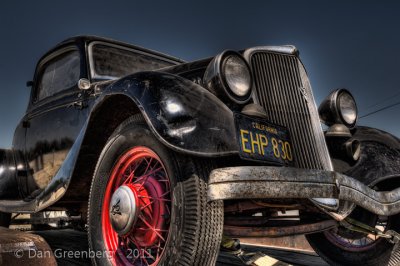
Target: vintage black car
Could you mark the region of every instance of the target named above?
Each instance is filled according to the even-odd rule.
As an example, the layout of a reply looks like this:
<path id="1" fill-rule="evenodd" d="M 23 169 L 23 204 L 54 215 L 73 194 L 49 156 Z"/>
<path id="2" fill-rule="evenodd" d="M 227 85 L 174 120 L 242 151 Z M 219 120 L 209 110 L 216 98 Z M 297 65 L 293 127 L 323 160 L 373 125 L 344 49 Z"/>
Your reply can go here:
<path id="1" fill-rule="evenodd" d="M 310 244 L 323 259 L 335 265 L 384 265 L 389 259 L 400 228 L 400 143 L 398 138 L 377 129 L 357 126 L 357 108 L 353 96 L 345 89 L 334 90 L 317 109 L 307 74 L 294 46 L 266 46 L 237 51 L 227 50 L 214 57 L 188 63 L 176 58 L 135 46 L 99 37 L 81 36 L 63 41 L 39 59 L 33 80 L 27 83 L 32 89 L 27 111 L 16 129 L 11 150 L 1 150 L 0 185 L 0 221 L 2 226 L 9 226 L 11 213 L 33 213 L 63 210 L 72 215 L 78 214 L 87 226 L 90 249 L 105 252 L 109 256 L 95 256 L 92 263 L 102 265 L 215 265 L 223 233 L 230 237 L 272 237 L 305 234 Z M 289 211 L 295 211 L 291 217 L 280 215 Z"/>

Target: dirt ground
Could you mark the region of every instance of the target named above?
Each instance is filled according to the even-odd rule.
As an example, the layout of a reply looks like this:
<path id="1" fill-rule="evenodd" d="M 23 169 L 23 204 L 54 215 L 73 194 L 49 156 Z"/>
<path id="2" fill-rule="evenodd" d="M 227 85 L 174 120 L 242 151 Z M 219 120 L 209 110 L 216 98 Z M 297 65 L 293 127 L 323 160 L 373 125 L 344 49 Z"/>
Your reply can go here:
<path id="1" fill-rule="evenodd" d="M 302 252 L 298 250 L 287 250 L 254 246 L 255 245 L 243 245 L 243 249 L 247 252 L 261 252 L 264 254 L 269 256 L 271 258 L 266 257 L 264 261 L 271 260 L 271 266 L 277 266 L 296 265 L 300 266 L 304 265 L 311 266 L 327 266 L 326 263 L 312 252 Z M 88 250 L 87 237 L 85 232 L 76 231 L 68 229 L 63 230 L 51 230 L 35 232 L 35 234 L 42 236 L 46 241 L 56 255 L 60 255 L 63 251 L 77 251 Z M 56 257 L 58 265 L 91 265 L 90 259 L 84 258 L 79 259 L 75 258 L 71 259 L 66 256 Z M 224 265 L 238 265 L 242 266 L 244 265 L 236 256 L 221 252 L 218 261 L 217 265 L 221 266 Z"/>
<path id="2" fill-rule="evenodd" d="M 65 265 L 91 265 L 87 236 L 86 232 L 69 229 L 57 229 L 38 231 L 32 231 L 28 232 L 0 227 L 0 265 L 19 266 L 29 266 L 44 265 L 48 266 Z M 328 265 L 312 251 L 305 249 L 301 250 L 294 247 L 290 249 L 286 248 L 270 247 L 261 243 L 253 243 L 249 242 L 244 244 L 242 240 L 242 249 L 247 257 L 258 256 L 257 264 L 247 264 L 247 265 L 266 266 L 286 266 L 290 265 L 299 266 L 326 266 Z M 217 266 L 228 265 L 232 265 L 241 266 L 245 265 L 237 256 L 225 252 L 221 252 L 218 259 Z"/>

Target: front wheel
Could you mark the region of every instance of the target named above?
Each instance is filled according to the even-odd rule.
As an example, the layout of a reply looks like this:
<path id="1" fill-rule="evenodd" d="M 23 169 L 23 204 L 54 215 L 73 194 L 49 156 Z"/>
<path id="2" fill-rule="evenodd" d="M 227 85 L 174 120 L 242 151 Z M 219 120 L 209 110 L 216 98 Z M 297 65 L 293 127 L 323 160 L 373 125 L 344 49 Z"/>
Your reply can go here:
<path id="1" fill-rule="evenodd" d="M 223 221 L 223 202 L 216 202 L 208 203 L 206 195 L 206 180 L 211 168 L 209 162 L 203 160 L 184 157 L 169 150 L 158 141 L 140 119 L 133 117 L 121 124 L 109 140 L 102 152 L 93 178 L 89 201 L 88 221 L 89 225 L 89 244 L 92 250 L 106 255 L 94 257 L 94 264 L 102 265 L 215 265 L 222 233 Z"/>

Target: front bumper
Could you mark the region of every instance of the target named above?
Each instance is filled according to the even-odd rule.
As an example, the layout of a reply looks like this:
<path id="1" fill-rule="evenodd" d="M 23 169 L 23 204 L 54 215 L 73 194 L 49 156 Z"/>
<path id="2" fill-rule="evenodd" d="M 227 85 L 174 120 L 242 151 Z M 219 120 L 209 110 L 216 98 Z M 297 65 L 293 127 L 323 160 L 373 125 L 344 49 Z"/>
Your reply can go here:
<path id="1" fill-rule="evenodd" d="M 216 169 L 211 172 L 208 184 L 208 197 L 209 201 L 218 200 L 241 199 L 253 199 L 284 198 L 288 199 L 297 198 L 335 198 L 352 202 L 365 209 L 379 215 L 388 216 L 400 213 L 400 188 L 389 191 L 378 192 L 372 189 L 353 178 L 333 171 L 315 170 L 310 170 L 287 167 L 255 166 L 241 166 L 239 167 L 233 167 Z"/>

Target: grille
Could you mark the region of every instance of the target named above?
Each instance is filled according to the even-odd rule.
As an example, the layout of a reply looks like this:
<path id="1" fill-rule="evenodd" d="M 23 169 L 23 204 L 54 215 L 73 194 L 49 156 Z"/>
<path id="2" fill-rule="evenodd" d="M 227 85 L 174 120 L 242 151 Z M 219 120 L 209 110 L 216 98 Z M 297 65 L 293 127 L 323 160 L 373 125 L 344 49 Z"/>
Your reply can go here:
<path id="1" fill-rule="evenodd" d="M 255 100 L 264 107 L 268 115 L 268 119 L 273 123 L 283 126 L 289 129 L 295 156 L 295 163 L 298 168 L 332 170 L 332 166 L 320 123 L 316 106 L 309 81 L 304 68 L 297 56 L 267 51 L 263 50 L 250 53 L 249 61 L 253 71 L 255 82 Z"/>

